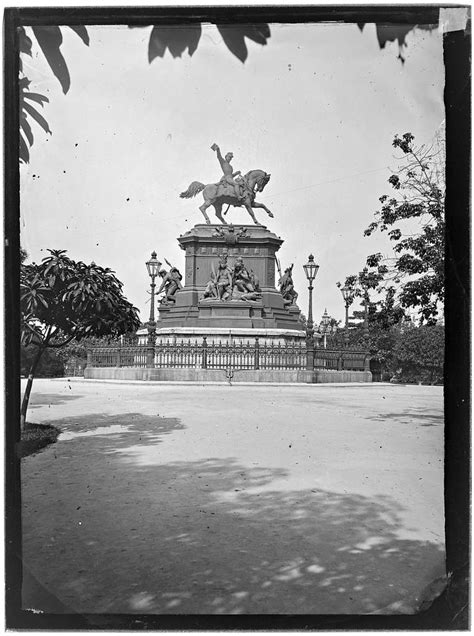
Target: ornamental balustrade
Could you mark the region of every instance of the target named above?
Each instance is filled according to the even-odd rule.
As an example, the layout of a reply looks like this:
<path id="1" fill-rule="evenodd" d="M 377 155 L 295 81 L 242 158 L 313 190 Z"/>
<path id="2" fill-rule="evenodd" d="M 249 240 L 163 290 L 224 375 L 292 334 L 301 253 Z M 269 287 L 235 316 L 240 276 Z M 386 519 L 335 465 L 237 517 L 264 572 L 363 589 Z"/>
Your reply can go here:
<path id="1" fill-rule="evenodd" d="M 335 370 L 369 370 L 369 355 L 365 350 L 354 348 L 319 348 L 308 342 L 261 343 L 257 337 L 251 342 L 237 342 L 226 340 L 208 343 L 205 336 L 200 340 L 169 340 L 157 342 L 153 345 L 148 344 L 122 345 L 118 344 L 90 348 L 88 352 L 87 367 L 113 367 L 227 369 L 257 370 L 261 369 L 276 370 L 320 369 Z"/>

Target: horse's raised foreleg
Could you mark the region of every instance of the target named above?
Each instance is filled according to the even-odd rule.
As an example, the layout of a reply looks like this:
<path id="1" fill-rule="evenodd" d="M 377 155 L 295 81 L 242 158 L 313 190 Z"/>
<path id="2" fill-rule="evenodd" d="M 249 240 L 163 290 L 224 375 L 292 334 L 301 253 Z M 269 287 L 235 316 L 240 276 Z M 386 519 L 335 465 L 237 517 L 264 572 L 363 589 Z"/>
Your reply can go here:
<path id="1" fill-rule="evenodd" d="M 262 203 L 260 203 L 256 201 L 255 200 L 252 204 L 252 207 L 255 208 L 263 208 L 271 218 L 274 218 L 274 216 L 272 212 Z"/>
<path id="2" fill-rule="evenodd" d="M 214 206 L 217 218 L 221 221 L 222 224 L 227 224 L 227 223 L 223 217 L 222 214 L 222 203 L 218 203 L 216 202 L 213 204 Z"/>
<path id="3" fill-rule="evenodd" d="M 245 201 L 244 204 L 246 209 L 250 215 L 253 220 L 255 224 L 261 225 L 262 224 L 258 222 L 253 212 L 252 207 L 252 206 L 249 201 Z"/>

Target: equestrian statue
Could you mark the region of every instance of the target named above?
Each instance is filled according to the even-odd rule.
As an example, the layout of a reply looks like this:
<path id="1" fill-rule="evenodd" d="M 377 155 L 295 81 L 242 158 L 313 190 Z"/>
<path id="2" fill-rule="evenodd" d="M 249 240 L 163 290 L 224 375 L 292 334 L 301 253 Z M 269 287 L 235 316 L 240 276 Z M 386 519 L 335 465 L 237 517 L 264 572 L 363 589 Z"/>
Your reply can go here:
<path id="1" fill-rule="evenodd" d="M 263 204 L 255 201 L 256 192 L 262 192 L 269 180 L 271 175 L 261 170 L 252 170 L 242 176 L 240 171 L 234 171 L 231 162 L 233 155 L 230 151 L 223 158 L 218 145 L 214 143 L 210 148 L 216 152 L 224 176 L 216 183 L 206 185 L 198 181 L 193 181 L 185 192 L 180 193 L 180 198 L 192 198 L 202 191 L 204 202 L 199 208 L 206 220 L 207 225 L 211 223 L 206 211 L 209 206 L 214 205 L 217 218 L 224 224 L 228 224 L 222 216 L 222 208 L 224 204 L 228 204 L 225 215 L 231 205 L 235 207 L 245 207 L 255 224 L 261 225 L 256 219 L 252 208 L 263 208 L 272 219 L 273 213 Z"/>

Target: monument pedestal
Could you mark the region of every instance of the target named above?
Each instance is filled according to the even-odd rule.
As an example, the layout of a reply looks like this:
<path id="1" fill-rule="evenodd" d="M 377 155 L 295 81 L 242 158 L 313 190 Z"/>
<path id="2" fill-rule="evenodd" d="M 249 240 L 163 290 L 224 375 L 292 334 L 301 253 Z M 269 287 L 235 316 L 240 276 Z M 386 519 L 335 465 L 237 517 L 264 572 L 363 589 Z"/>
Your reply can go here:
<path id="1" fill-rule="evenodd" d="M 284 241 L 265 227 L 257 225 L 242 225 L 234 226 L 198 224 L 177 239 L 185 254 L 184 287 L 175 294 L 175 304 L 159 305 L 159 320 L 157 324 L 157 336 L 165 336 L 167 331 L 179 328 L 181 332 L 200 328 L 211 334 L 214 329 L 243 330 L 251 337 L 258 330 L 275 330 L 293 333 L 295 338 L 304 338 L 304 326 L 300 319 L 300 310 L 296 305 L 286 306 L 282 297 L 275 285 L 275 255 Z M 241 256 L 246 269 L 258 279 L 261 292 L 258 300 L 222 300 L 202 297 L 213 271 L 217 271 L 219 259 L 223 254 L 227 255 L 227 265 L 232 268 L 237 258 Z"/>

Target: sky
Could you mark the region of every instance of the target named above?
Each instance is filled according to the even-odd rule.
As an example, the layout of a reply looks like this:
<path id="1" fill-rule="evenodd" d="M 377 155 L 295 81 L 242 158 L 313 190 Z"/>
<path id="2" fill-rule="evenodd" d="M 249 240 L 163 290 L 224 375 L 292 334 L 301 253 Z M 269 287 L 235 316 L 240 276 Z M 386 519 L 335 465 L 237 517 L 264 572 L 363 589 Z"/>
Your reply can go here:
<path id="1" fill-rule="evenodd" d="M 64 28 L 62 49 L 71 77 L 71 88 L 65 96 L 37 46 L 23 68 L 32 83 L 29 89 L 49 96 L 43 111 L 53 135 L 34 127 L 35 139 L 29 165 L 21 165 L 21 240 L 32 261 L 39 261 L 51 249 L 66 249 L 71 258 L 112 268 L 123 283 L 125 296 L 140 309 L 142 321 L 148 318 L 149 279 L 144 265 L 153 250 L 184 272 L 184 252 L 178 247 L 177 237 L 204 220 L 199 209 L 203 195 L 185 201 L 178 196 L 194 180 L 211 184 L 222 175 L 212 144 L 217 142 L 223 153 L 234 152 L 233 168 L 244 173 L 259 167 L 273 176 L 263 192 L 257 196 L 274 214 L 273 220 L 257 209 L 256 218 L 284 240 L 278 255 L 283 269 L 294 262 L 293 276 L 301 310 L 307 314 L 308 292 L 303 266 L 311 252 L 320 266 L 313 296 L 313 316 L 318 322 L 324 310 L 341 321 L 344 316 L 343 298 L 335 283 L 363 268 L 367 255 L 379 251 L 390 257 L 392 250 L 385 235 L 362 236 L 379 205 L 379 196 L 392 190 L 386 181 L 399 162 L 391 143 L 395 133 L 413 132 L 417 143 L 429 143 L 444 121 L 442 34 L 436 30 L 410 32 L 403 65 L 398 58 L 398 44 L 389 44 L 380 51 L 373 25 L 367 25 L 362 33 L 356 25 L 330 24 L 271 25 L 271 36 L 266 47 L 247 40 L 249 55 L 244 65 L 227 50 L 215 26 L 206 24 L 195 55 L 173 59 L 169 52 L 149 64 L 147 54 L 150 28 L 129 29 L 124 26 L 89 26 L 89 48 L 70 29 Z M 245 209 L 231 208 L 226 218 L 234 224 L 252 223 Z"/>

